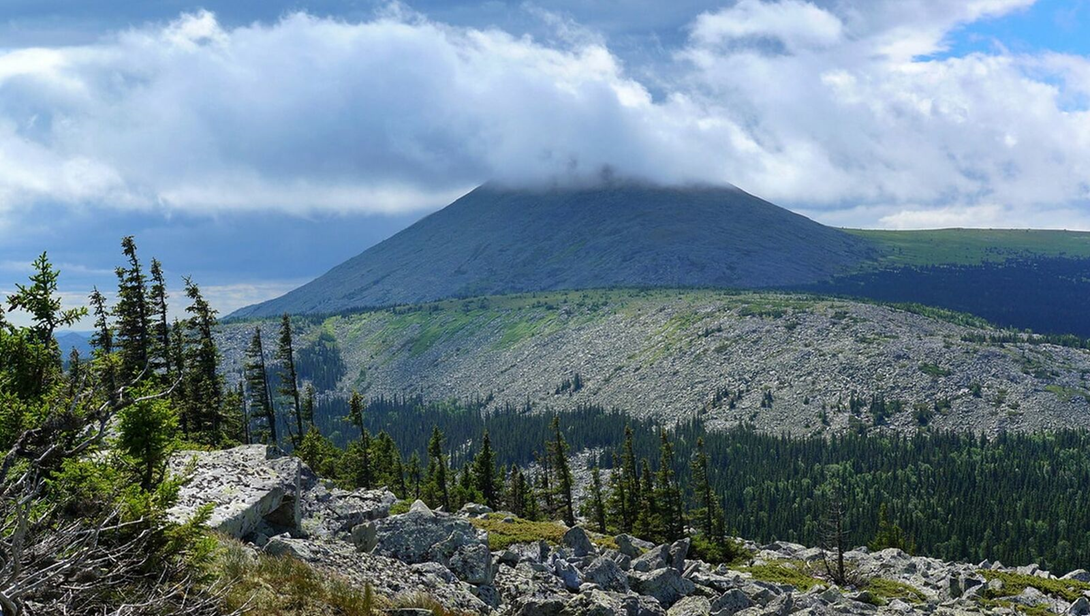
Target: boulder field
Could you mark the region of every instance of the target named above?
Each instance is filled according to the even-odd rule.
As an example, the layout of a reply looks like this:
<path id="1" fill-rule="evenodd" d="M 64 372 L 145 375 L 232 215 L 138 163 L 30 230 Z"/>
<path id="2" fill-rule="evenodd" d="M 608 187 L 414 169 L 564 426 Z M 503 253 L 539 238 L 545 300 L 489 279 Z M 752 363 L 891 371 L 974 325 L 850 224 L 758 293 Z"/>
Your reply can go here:
<path id="1" fill-rule="evenodd" d="M 480 527 L 519 523 L 515 516 L 470 503 L 457 512 L 434 511 L 418 500 L 403 513 L 390 515 L 397 498 L 387 490 L 342 490 L 321 479 L 296 458 L 272 455 L 264 446 L 253 445 L 215 452 L 184 452 L 172 459 L 171 470 L 191 475 L 170 515 L 178 521 L 189 518 L 201 505 L 213 504 L 210 528 L 242 541 L 250 552 L 293 557 L 360 586 L 368 584 L 385 597 L 426 593 L 451 610 L 468 613 L 527 616 L 769 616 L 843 614 L 866 616 L 885 614 L 1051 614 L 1090 616 L 1090 573 L 1080 569 L 1058 577 L 1033 565 L 1011 568 L 998 563 L 951 563 L 890 549 L 873 552 L 861 547 L 845 553 L 852 581 L 839 587 L 821 576 L 826 551 L 781 541 L 761 546 L 747 540 L 748 561 L 729 566 L 710 564 L 692 557 L 688 539 L 657 546 L 626 535 L 603 537 L 577 526 L 558 533 L 559 541 L 536 540 L 489 549 L 489 533 Z"/>

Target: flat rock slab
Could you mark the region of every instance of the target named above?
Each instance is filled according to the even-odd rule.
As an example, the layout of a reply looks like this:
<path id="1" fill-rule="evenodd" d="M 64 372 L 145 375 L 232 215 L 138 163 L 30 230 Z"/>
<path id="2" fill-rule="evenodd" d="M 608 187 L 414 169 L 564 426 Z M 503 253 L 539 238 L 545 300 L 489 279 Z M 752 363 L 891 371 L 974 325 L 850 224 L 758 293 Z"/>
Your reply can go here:
<path id="1" fill-rule="evenodd" d="M 188 474 L 191 478 L 180 490 L 177 504 L 167 511 L 171 521 L 183 522 L 191 518 L 201 506 L 212 504 L 214 508 L 208 523 L 210 528 L 236 538 L 241 538 L 249 534 L 267 517 L 277 511 L 277 519 L 298 523 L 298 510 L 282 513 L 278 511 L 285 505 L 285 496 L 295 494 L 299 463 L 291 458 L 270 458 L 265 445 L 247 445 L 219 451 L 182 451 L 171 458 L 170 467 L 171 473 Z"/>

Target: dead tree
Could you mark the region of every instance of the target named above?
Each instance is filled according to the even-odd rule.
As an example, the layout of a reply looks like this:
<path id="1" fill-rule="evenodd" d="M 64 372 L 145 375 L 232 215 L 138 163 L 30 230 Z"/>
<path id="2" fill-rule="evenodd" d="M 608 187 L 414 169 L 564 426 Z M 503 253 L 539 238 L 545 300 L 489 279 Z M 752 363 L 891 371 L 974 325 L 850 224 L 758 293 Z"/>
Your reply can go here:
<path id="1" fill-rule="evenodd" d="M 847 532 L 845 525 L 844 507 L 839 488 L 833 488 L 830 492 L 827 506 L 822 539 L 822 556 L 826 574 L 831 581 L 840 586 L 846 585 L 849 581 L 845 566 L 844 557 L 847 541 Z M 833 552 L 834 562 L 829 561 L 829 552 Z"/>
<path id="2" fill-rule="evenodd" d="M 4 616 L 39 614 L 158 614 L 170 612 L 193 614 L 215 614 L 221 590 L 198 591 L 196 581 L 190 578 L 182 565 L 162 566 L 158 576 L 149 575 L 155 533 L 162 528 L 159 520 L 136 519 L 123 521 L 118 508 L 93 515 L 73 515 L 62 511 L 46 496 L 46 481 L 66 460 L 85 459 L 99 451 L 115 416 L 130 405 L 170 395 L 171 390 L 134 399 L 124 386 L 105 396 L 96 396 L 92 388 L 83 388 L 70 402 L 50 408 L 43 422 L 21 432 L 0 462 L 0 610 Z M 122 605 L 104 604 L 102 598 L 112 592 L 125 598 Z M 86 409 L 92 399 L 103 401 Z"/>

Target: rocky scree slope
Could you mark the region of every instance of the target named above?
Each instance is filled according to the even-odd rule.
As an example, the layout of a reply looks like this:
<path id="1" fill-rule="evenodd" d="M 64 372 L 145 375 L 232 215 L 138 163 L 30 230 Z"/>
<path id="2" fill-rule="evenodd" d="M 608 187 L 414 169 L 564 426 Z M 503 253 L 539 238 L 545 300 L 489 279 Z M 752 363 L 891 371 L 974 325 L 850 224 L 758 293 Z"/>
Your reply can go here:
<path id="1" fill-rule="evenodd" d="M 929 310 L 928 315 L 893 307 L 803 295 L 706 291 L 634 291 L 614 290 L 521 295 L 460 300 L 312 320 L 297 319 L 297 347 L 303 350 L 318 343 L 334 347 L 345 367 L 335 388 L 342 396 L 355 389 L 368 396 L 419 393 L 431 400 L 488 398 L 490 408 L 530 401 L 536 410 L 565 410 L 588 402 L 670 422 L 699 413 L 713 428 L 748 423 L 766 431 L 799 433 L 846 430 L 876 421 L 869 411 L 871 398 L 879 395 L 887 404 L 882 428 L 912 433 L 924 423 L 939 429 L 993 434 L 1003 430 L 1047 430 L 1090 425 L 1090 352 L 1048 344 L 975 342 L 1003 333 L 972 317 Z M 228 376 L 240 374 L 244 350 L 256 325 L 274 332 L 275 322 L 234 322 L 225 325 L 220 337 Z M 580 387 L 563 385 L 578 375 Z M 862 401 L 852 409 L 852 397 Z"/>
<path id="2" fill-rule="evenodd" d="M 766 287 L 808 284 L 845 272 L 878 253 L 873 241 L 827 227 L 734 188 L 689 187 L 672 188 L 626 183 L 614 183 L 592 188 L 510 189 L 487 184 L 305 285 L 277 299 L 236 311 L 235 316 L 276 316 L 285 312 L 296 314 L 330 313 L 353 308 L 422 302 L 443 298 L 528 291 L 623 286 Z"/>
<path id="3" fill-rule="evenodd" d="M 385 490 L 345 491 L 328 486 L 295 458 L 270 457 L 263 446 L 248 446 L 217 452 L 184 452 L 174 459 L 176 469 L 196 460 L 196 469 L 172 515 L 180 519 L 207 502 L 217 506 L 210 526 L 243 541 L 251 558 L 260 553 L 297 558 L 332 576 L 339 576 L 356 585 L 371 584 L 379 594 L 390 598 L 425 592 L 449 609 L 465 613 L 531 616 L 567 615 L 634 616 L 770 616 L 838 614 L 1034 614 L 1090 615 L 1090 574 L 1080 569 L 1059 578 L 1034 566 L 1011 569 L 997 563 L 964 564 L 910 556 L 894 548 L 873 553 L 861 547 L 845 554 L 854 582 L 840 587 L 815 575 L 826 555 L 821 549 L 780 542 L 760 546 L 745 542 L 751 556 L 745 564 L 713 566 L 690 557 L 688 539 L 658 547 L 622 534 L 608 539 L 577 528 L 557 527 L 548 539 L 497 546 L 483 526 L 497 534 L 523 523 L 510 515 L 473 504 L 454 514 L 431 510 L 418 501 L 404 514 L 390 515 L 395 496 Z"/>

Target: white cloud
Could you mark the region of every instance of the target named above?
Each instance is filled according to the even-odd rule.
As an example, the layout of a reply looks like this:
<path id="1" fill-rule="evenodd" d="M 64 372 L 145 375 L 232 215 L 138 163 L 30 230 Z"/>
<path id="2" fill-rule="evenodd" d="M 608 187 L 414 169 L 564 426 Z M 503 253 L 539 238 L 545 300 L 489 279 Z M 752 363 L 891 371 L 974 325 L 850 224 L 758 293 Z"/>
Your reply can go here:
<path id="1" fill-rule="evenodd" d="M 713 46 L 748 39 L 756 40 L 771 39 L 780 43 L 790 51 L 815 47 L 826 47 L 840 41 L 844 25 L 837 16 L 810 3 L 797 0 L 782 0 L 767 2 L 760 0 L 740 0 L 735 6 L 713 13 L 704 13 L 698 17 L 693 27 L 692 38 L 702 46 Z"/>
<path id="2" fill-rule="evenodd" d="M 1014 224 L 1046 209 L 1058 224 L 1084 225 L 1090 194 L 1090 116 L 1085 103 L 1090 87 L 1090 59 L 1068 55 L 977 54 L 939 59 L 927 57 L 945 48 L 950 32 L 964 24 L 1022 9 L 1033 0 L 875 0 L 863 1 L 741 0 L 732 6 L 693 17 L 688 40 L 653 77 L 655 94 L 593 33 L 568 19 L 532 8 L 558 32 L 546 42 L 491 29 L 451 27 L 395 6 L 362 23 L 293 14 L 275 23 L 225 29 L 210 12 L 186 15 L 169 24 L 132 29 L 81 47 L 0 51 L 0 230 L 41 203 L 207 212 L 270 208 L 299 214 L 317 210 L 391 212 L 440 206 L 483 180 L 531 181 L 595 177 L 606 165 L 620 173 L 665 182 L 731 182 L 762 196 L 842 224 Z"/>

